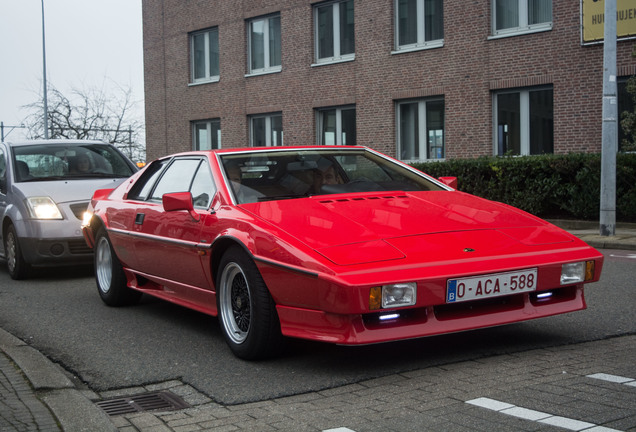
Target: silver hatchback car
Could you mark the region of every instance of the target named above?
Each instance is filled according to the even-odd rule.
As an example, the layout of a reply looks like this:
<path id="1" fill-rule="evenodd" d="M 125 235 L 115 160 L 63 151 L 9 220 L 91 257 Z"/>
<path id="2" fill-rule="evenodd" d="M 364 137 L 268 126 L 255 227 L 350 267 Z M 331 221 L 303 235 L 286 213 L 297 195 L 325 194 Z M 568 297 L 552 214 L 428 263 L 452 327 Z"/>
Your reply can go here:
<path id="1" fill-rule="evenodd" d="M 99 141 L 71 140 L 39 140 L 33 141 L 0 143 L 0 216 L 1 228 L 0 257 L 6 260 L 9 274 L 14 279 L 26 278 L 32 265 L 82 264 L 91 262 L 93 255 L 84 240 L 81 230 L 82 218 L 94 191 L 103 188 L 114 188 L 135 172 L 138 168 L 113 145 Z"/>

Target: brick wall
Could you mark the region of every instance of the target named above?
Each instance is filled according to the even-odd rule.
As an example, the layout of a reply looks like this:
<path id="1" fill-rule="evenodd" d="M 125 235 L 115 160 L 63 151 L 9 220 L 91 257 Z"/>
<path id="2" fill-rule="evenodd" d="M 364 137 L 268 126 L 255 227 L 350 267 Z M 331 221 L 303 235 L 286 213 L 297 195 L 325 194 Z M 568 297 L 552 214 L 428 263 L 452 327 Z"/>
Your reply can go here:
<path id="1" fill-rule="evenodd" d="M 551 31 L 490 40 L 490 0 L 444 0 L 444 47 L 391 55 L 394 42 L 394 9 L 392 0 L 355 0 L 355 61 L 314 67 L 312 0 L 143 0 L 145 90 L 148 158 L 152 159 L 169 153 L 190 150 L 192 146 L 191 121 L 220 118 L 223 147 L 241 147 L 249 144 L 247 115 L 282 111 L 285 145 L 316 144 L 315 108 L 355 104 L 358 144 L 367 145 L 393 156 L 396 152 L 395 100 L 442 95 L 445 101 L 445 134 L 447 158 L 465 158 L 492 154 L 492 90 L 548 84 L 554 89 L 554 136 L 556 153 L 600 151 L 603 45 L 580 46 L 580 2 L 576 0 L 553 1 L 553 27 Z M 274 12 L 281 13 L 282 72 L 246 77 L 246 20 Z M 220 80 L 215 83 L 190 85 L 188 32 L 219 26 Z M 619 74 L 634 74 L 636 62 L 631 57 L 633 41 L 619 41 L 617 52 Z"/>

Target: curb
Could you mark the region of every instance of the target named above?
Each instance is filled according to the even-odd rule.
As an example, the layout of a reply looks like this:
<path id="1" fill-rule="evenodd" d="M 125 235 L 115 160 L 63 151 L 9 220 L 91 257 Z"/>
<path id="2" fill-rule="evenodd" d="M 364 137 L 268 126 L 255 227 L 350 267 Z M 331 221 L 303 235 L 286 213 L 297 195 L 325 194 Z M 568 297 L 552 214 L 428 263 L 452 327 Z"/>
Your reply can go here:
<path id="1" fill-rule="evenodd" d="M 78 390 L 60 367 L 52 362 L 45 356 L 19 339 L 0 328 L 0 349 L 22 370 L 32 387 L 35 396 L 43 402 L 53 414 L 63 430 L 70 432 L 117 431 L 117 429 L 106 414 Z"/>

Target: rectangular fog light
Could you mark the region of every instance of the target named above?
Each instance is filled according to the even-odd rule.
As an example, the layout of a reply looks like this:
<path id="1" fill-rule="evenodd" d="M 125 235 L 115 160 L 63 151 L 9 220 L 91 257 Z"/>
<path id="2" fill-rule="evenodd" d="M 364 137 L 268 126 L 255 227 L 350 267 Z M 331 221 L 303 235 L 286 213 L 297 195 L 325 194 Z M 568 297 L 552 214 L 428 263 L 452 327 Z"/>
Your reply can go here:
<path id="1" fill-rule="evenodd" d="M 409 306 L 415 305 L 416 301 L 416 283 L 397 283 L 399 284 L 383 285 L 382 288 L 382 308 L 389 308 Z"/>

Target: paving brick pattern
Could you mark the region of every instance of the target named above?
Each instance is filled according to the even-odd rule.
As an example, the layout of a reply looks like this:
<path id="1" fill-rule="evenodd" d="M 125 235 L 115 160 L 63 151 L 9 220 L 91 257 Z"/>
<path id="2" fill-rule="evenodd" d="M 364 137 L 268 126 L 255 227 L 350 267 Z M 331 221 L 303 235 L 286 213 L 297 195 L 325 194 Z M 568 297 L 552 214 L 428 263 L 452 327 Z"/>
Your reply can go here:
<path id="1" fill-rule="evenodd" d="M 127 394 L 167 389 L 180 396 L 194 407 L 178 411 L 129 414 L 111 418 L 119 430 L 124 432 L 201 431 L 319 431 L 344 428 L 357 432 L 419 431 L 455 432 L 470 431 L 565 431 L 564 425 L 539 423 L 526 418 L 502 414 L 467 402 L 479 398 L 488 398 L 524 409 L 548 413 L 556 419 L 568 419 L 565 425 L 588 424 L 625 432 L 636 432 L 636 387 L 587 377 L 599 373 L 636 378 L 636 335 L 592 342 L 509 354 L 407 372 L 322 391 L 260 402 L 231 406 L 221 406 L 178 380 L 144 388 L 126 389 Z M 110 392 L 100 397 L 113 397 L 122 393 Z"/>
<path id="2" fill-rule="evenodd" d="M 4 432 L 41 431 L 61 431 L 54 417 L 47 407 L 38 399 L 26 378 L 4 353 L 0 350 L 0 431 Z"/>

